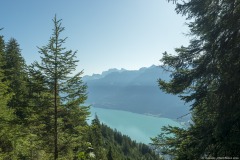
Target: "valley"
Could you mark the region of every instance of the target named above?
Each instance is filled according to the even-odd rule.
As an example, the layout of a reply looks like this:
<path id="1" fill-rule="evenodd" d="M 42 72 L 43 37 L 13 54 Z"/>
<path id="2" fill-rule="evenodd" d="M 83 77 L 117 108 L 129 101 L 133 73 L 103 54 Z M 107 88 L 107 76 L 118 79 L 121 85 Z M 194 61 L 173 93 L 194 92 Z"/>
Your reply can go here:
<path id="1" fill-rule="evenodd" d="M 135 113 L 143 114 L 155 116 L 163 118 L 168 118 L 176 120 L 180 117 L 188 113 L 189 113 L 189 104 L 184 104 L 180 99 L 180 98 L 174 95 L 167 94 L 160 90 L 157 82 L 160 77 L 165 80 L 169 80 L 169 74 L 162 69 L 162 68 L 158 66 L 152 65 L 152 66 L 139 69 L 139 70 L 111 69 L 100 74 L 96 74 L 91 76 L 84 76 L 83 80 L 88 86 L 88 96 L 87 103 L 92 105 L 94 107 L 120 110 L 127 111 Z M 186 121 L 191 118 L 188 116 L 180 119 L 180 121 Z"/>

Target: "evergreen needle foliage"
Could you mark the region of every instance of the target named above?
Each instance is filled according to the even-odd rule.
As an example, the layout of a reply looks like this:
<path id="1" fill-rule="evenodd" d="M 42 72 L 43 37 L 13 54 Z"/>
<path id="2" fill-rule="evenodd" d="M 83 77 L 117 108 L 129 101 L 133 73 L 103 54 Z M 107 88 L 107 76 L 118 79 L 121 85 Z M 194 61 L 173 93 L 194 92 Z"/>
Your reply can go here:
<path id="1" fill-rule="evenodd" d="M 176 3 L 176 9 L 177 13 L 187 16 L 187 19 L 192 20 L 188 24 L 190 31 L 191 40 L 189 46 L 177 48 L 176 51 L 177 55 L 173 55 L 165 52 L 162 61 L 165 69 L 171 72 L 171 80 L 167 82 L 163 80 L 159 79 L 159 85 L 161 89 L 168 93 L 180 95 L 185 102 L 191 102 L 192 123 L 188 129 L 184 129 L 173 127 L 164 127 L 165 134 L 153 138 L 153 142 L 158 148 L 163 149 L 164 153 L 172 156 L 176 159 L 199 159 L 209 157 L 240 157 L 240 82 L 240 45 L 240 0 L 192 0 L 186 1 L 168 0 Z M 166 136 L 173 133 L 174 137 Z"/>
<path id="2" fill-rule="evenodd" d="M 136 143 L 136 142 L 131 140 L 128 136 L 122 134 L 116 130 L 113 130 L 107 126 L 103 124 L 101 124 L 97 116 L 96 116 L 94 120 L 92 122 L 88 136 L 88 140 L 92 145 L 94 155 L 95 153 L 95 158 L 98 160 L 100 159 L 105 160 L 159 160 L 161 159 L 148 145 L 140 143 Z"/>
<path id="3" fill-rule="evenodd" d="M 83 72 L 80 72 L 74 75 L 73 74 L 76 68 L 76 64 L 79 60 L 76 60 L 76 51 L 68 50 L 62 45 L 66 42 L 66 38 L 61 38 L 60 34 L 64 31 L 64 27 L 62 27 L 61 20 L 57 20 L 56 15 L 53 20 L 54 26 L 52 35 L 47 45 L 39 48 L 39 52 L 41 55 L 41 63 L 35 62 L 34 66 L 38 69 L 36 70 L 42 77 L 51 95 L 50 98 L 52 98 L 52 105 L 48 107 L 53 111 L 48 113 L 50 117 L 53 117 L 52 123 L 54 155 L 54 159 L 58 159 L 58 156 L 61 155 L 70 154 L 67 152 L 72 152 L 73 156 L 76 156 L 81 143 L 81 135 L 83 131 L 86 124 L 85 120 L 88 115 L 88 108 L 82 105 L 87 98 L 86 91 L 86 85 L 82 81 L 81 76 Z"/>

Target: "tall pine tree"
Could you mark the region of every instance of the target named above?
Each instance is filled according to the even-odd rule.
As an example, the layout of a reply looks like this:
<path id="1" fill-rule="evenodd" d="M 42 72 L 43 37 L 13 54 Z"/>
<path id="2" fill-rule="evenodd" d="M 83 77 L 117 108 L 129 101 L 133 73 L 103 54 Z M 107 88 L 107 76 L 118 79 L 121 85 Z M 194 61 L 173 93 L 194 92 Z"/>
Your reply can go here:
<path id="1" fill-rule="evenodd" d="M 85 120 L 88 115 L 88 107 L 82 106 L 87 97 L 86 92 L 86 86 L 81 79 L 82 71 L 74 75 L 73 74 L 76 68 L 76 64 L 79 60 L 76 60 L 76 53 L 71 50 L 67 50 L 63 45 L 67 38 L 60 38 L 60 33 L 64 31 L 64 27 L 62 27 L 61 20 L 57 20 L 56 15 L 53 20 L 54 26 L 52 35 L 47 45 L 39 48 L 39 52 L 41 55 L 41 63 L 36 62 L 34 65 L 36 70 L 40 72 L 45 82 L 44 82 L 52 95 L 48 98 L 52 98 L 53 105 L 49 107 L 49 117 L 53 116 L 53 123 L 52 125 L 53 129 L 54 155 L 54 159 L 58 159 L 59 155 L 62 157 L 68 155 L 71 160 L 81 149 L 81 140 L 85 127 L 87 124 Z M 50 111 L 53 109 L 53 112 Z"/>

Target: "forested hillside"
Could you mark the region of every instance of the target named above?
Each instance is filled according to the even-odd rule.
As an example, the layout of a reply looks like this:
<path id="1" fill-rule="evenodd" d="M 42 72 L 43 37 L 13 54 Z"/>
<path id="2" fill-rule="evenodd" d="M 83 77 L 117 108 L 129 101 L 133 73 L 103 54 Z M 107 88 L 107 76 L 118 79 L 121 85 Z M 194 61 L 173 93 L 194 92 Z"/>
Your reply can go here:
<path id="1" fill-rule="evenodd" d="M 136 142 L 131 140 L 128 136 L 124 135 L 117 131 L 112 129 L 105 125 L 100 123 L 97 116 L 96 117 L 92 122 L 90 133 L 88 135 L 89 141 L 92 145 L 96 154 L 96 159 L 118 160 L 123 160 L 127 159 L 132 160 L 160 160 L 159 155 L 156 155 L 155 153 L 148 145 L 140 143 L 136 143 Z"/>
<path id="2" fill-rule="evenodd" d="M 41 57 L 41 61 L 32 64 L 28 66 L 21 54 L 21 49 L 16 39 L 12 38 L 5 43 L 4 37 L 0 35 L 0 159 L 5 160 L 49 160 L 53 159 L 64 160 L 85 160 L 89 159 L 93 160 L 130 159 L 158 159 L 154 152 L 146 145 L 137 143 L 104 125 L 100 124 L 97 118 L 93 121 L 91 125 L 87 124 L 86 120 L 89 115 L 89 106 L 84 105 L 87 98 L 87 86 L 82 80 L 82 72 L 73 74 L 76 68 L 76 52 L 67 49 L 63 46 L 67 38 L 62 38 L 61 34 L 64 29 L 60 21 L 55 16 L 53 20 L 53 32 L 46 46 L 38 47 Z"/>

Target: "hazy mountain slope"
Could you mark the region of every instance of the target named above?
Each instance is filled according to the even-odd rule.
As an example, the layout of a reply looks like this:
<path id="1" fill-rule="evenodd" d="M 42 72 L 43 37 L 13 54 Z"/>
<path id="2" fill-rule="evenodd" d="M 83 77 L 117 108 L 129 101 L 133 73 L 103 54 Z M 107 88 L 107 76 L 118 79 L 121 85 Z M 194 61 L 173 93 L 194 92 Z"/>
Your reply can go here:
<path id="1" fill-rule="evenodd" d="M 188 113 L 188 107 L 184 106 L 183 102 L 179 98 L 175 96 L 163 93 L 159 88 L 157 82 L 158 78 L 168 79 L 169 75 L 165 72 L 159 67 L 155 66 L 152 66 L 148 68 L 142 68 L 136 71 L 120 70 L 112 69 L 105 73 L 105 75 L 99 75 L 97 79 L 95 76 L 87 76 L 82 79 L 87 83 L 88 87 L 88 95 L 89 97 L 87 101 L 89 103 L 96 107 L 117 109 L 129 111 L 137 113 L 147 113 L 169 118 L 177 118 L 187 113 Z"/>

